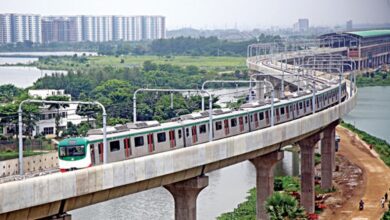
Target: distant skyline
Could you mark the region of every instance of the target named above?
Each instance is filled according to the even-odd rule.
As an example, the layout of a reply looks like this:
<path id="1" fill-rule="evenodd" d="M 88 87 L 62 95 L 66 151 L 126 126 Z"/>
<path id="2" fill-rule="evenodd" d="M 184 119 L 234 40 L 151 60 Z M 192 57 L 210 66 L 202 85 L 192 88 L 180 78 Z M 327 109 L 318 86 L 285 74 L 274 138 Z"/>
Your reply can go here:
<path id="1" fill-rule="evenodd" d="M 2 0 L 0 3 L 0 13 L 31 13 L 44 15 L 162 15 L 166 17 L 167 29 L 176 29 L 184 27 L 200 28 L 204 29 L 227 28 L 237 28 L 243 30 L 257 28 L 265 28 L 273 26 L 286 27 L 291 27 L 300 18 L 308 18 L 310 21 L 310 26 L 325 26 L 344 25 L 349 20 L 353 20 L 353 24 L 379 24 L 390 23 L 390 0 L 328 0 L 324 1 L 306 0 L 296 0 L 292 1 L 282 0 L 239 0 L 150 0 L 135 1 L 113 0 L 106 1 L 98 0 Z"/>

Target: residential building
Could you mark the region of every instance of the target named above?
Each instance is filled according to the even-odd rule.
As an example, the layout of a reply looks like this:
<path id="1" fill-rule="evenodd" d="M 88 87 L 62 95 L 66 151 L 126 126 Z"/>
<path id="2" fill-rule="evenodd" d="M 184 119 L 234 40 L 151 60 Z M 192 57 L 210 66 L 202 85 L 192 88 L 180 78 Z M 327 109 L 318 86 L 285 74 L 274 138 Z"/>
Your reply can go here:
<path id="1" fill-rule="evenodd" d="M 42 43 L 41 28 L 41 15 L 25 14 L 0 14 L 0 44 L 23 42 L 28 41 L 35 43 Z"/>
<path id="2" fill-rule="evenodd" d="M 12 43 L 30 41 L 35 43 L 68 42 L 78 42 L 85 41 L 96 42 L 119 41 L 136 41 L 161 39 L 166 38 L 165 17 L 161 16 L 91 16 L 84 15 L 76 16 L 46 16 L 42 18 L 38 15 L 10 14 L 0 14 L 0 44 Z"/>
<path id="3" fill-rule="evenodd" d="M 11 14 L 0 14 L 0 44 L 5 44 L 12 43 L 12 37 L 11 18 Z"/>
<path id="4" fill-rule="evenodd" d="M 78 105 L 76 104 L 71 104 L 67 107 L 60 107 L 59 109 L 51 108 L 50 110 L 50 105 L 45 105 L 39 110 L 41 111 L 40 116 L 40 120 L 36 123 L 36 127 L 33 132 L 33 135 L 42 134 L 48 136 L 52 136 L 56 134 L 56 123 L 55 119 L 58 114 L 60 115 L 59 128 L 66 129 L 69 121 L 75 125 L 81 124 L 79 123 L 83 122 L 88 121 L 88 117 L 84 116 L 77 115 L 76 112 Z M 50 96 L 66 96 L 70 98 L 70 95 L 65 94 L 64 90 L 28 90 L 29 97 L 30 96 L 37 98 L 45 99 Z M 94 119 L 89 119 L 90 122 L 94 122 Z"/>
<path id="5" fill-rule="evenodd" d="M 77 16 L 73 17 L 42 17 L 42 40 L 44 43 L 57 42 L 78 42 L 82 40 L 81 18 Z"/>

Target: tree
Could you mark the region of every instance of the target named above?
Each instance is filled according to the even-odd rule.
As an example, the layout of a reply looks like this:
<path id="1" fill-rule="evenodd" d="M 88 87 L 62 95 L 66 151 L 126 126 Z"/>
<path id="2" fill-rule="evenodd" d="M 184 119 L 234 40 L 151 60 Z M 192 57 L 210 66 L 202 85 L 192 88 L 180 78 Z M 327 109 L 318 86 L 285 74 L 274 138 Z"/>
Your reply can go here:
<path id="1" fill-rule="evenodd" d="M 5 103 L 13 101 L 13 99 L 21 94 L 22 90 L 23 89 L 20 89 L 11 84 L 7 84 L 5 85 L 1 85 L 0 88 L 0 101 L 1 103 Z"/>
<path id="2" fill-rule="evenodd" d="M 69 107 L 69 104 L 51 103 L 53 104 L 49 104 L 48 110 L 55 109 L 57 110 L 57 114 L 55 116 L 55 127 L 56 129 L 55 134 L 57 138 L 59 136 L 60 126 L 60 122 L 61 116 L 59 112 L 60 108 L 65 108 Z M 45 99 L 48 101 L 69 101 L 69 97 L 67 96 L 50 96 Z"/>
<path id="3" fill-rule="evenodd" d="M 272 220 L 301 219 L 306 219 L 306 217 L 305 210 L 301 207 L 299 205 L 297 200 L 293 197 L 284 193 L 276 192 L 268 198 L 265 204 L 267 214 L 268 212 L 269 218 Z"/>

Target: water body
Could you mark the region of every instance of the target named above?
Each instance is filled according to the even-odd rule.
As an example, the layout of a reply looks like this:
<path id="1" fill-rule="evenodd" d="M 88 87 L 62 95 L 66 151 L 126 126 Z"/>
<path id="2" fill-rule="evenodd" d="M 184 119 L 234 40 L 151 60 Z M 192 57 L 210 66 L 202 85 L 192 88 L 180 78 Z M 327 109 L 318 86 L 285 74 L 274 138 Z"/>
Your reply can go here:
<path id="1" fill-rule="evenodd" d="M 363 130 L 377 137 L 384 139 L 390 143 L 390 86 L 386 87 L 369 87 L 359 88 L 358 93 L 357 105 L 353 111 L 349 115 L 344 118 L 345 121 L 354 125 L 359 129 Z"/>
<path id="2" fill-rule="evenodd" d="M 4 67 L 0 67 L 0 85 L 8 84 L 12 84 L 18 87 L 25 88 L 33 85 L 34 82 L 38 79 L 42 77 L 46 74 L 50 75 L 54 73 L 62 73 L 66 74 L 68 72 L 66 71 L 61 71 L 55 70 L 57 71 L 49 70 L 41 70 L 35 67 L 28 67 L 8 66 L 2 66 Z M 3 59 L 2 57 L 0 60 Z"/>
<path id="3" fill-rule="evenodd" d="M 24 64 L 28 64 L 32 63 L 39 60 L 37 59 L 39 58 L 27 57 L 0 57 L 0 65 L 7 65 Z"/>
<path id="4" fill-rule="evenodd" d="M 245 200 L 248 191 L 255 186 L 256 180 L 256 174 L 255 169 L 250 162 L 246 161 L 207 174 L 209 177 L 209 186 L 204 189 L 199 195 L 197 204 L 198 212 L 198 219 L 214 219 L 222 213 L 233 210 L 237 205 Z M 138 220 L 149 219 L 174 219 L 174 202 L 172 197 L 168 191 L 161 187 L 150 190 L 130 195 L 91 206 L 72 211 L 72 219 L 89 219 L 92 215 L 95 220 L 118 219 L 134 219 Z M 298 162 L 298 154 L 285 151 L 285 159 L 277 167 L 277 175 L 296 175 L 299 169 Z"/>
<path id="5" fill-rule="evenodd" d="M 95 56 L 99 55 L 95 52 L 84 52 L 66 51 L 52 51 L 50 52 L 0 52 L 0 58 L 1 56 L 12 57 L 20 57 L 24 56 L 31 57 L 53 56 L 72 56 L 75 54 L 79 55 L 77 56 L 81 56 L 84 54 L 87 56 Z"/>
<path id="6" fill-rule="evenodd" d="M 222 213 L 233 210 L 240 203 L 244 201 L 248 190 L 255 186 L 255 168 L 247 161 L 235 165 L 209 173 L 209 186 L 204 189 L 200 194 L 198 198 L 198 219 L 214 219 Z M 103 219 L 174 219 L 174 206 L 173 199 L 169 192 L 162 188 L 155 189 L 146 191 L 76 210 L 71 212 L 73 219 L 85 219 L 93 216 L 96 220 Z M 390 87 L 368 87 L 366 88 L 359 88 L 358 103 L 356 107 L 345 119 L 348 122 L 354 124 L 360 129 L 364 130 L 374 135 L 390 141 L 390 132 L 389 128 L 390 120 Z M 299 171 L 299 158 L 297 154 L 293 154 L 289 152 L 285 152 L 285 159 L 276 167 L 276 172 L 281 175 L 297 175 Z"/>

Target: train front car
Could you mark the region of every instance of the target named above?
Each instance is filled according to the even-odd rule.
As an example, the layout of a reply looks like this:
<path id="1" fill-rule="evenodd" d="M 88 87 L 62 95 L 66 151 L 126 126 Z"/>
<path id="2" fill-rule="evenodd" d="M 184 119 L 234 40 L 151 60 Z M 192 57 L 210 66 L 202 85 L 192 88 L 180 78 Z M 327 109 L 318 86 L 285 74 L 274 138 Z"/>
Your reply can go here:
<path id="1" fill-rule="evenodd" d="M 63 172 L 90 167 L 92 165 L 91 160 L 90 154 L 88 148 L 88 141 L 84 138 L 80 137 L 78 138 L 68 138 L 61 141 L 58 145 L 58 149 L 59 167 L 61 172 Z"/>

